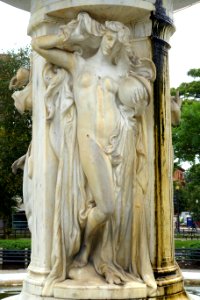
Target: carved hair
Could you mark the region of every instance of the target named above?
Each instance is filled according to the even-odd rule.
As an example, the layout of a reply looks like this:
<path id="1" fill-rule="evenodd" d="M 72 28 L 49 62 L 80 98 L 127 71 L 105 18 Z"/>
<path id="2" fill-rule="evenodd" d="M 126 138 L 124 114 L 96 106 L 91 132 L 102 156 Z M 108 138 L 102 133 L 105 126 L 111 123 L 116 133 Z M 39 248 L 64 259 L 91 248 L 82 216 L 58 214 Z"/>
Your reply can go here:
<path id="1" fill-rule="evenodd" d="M 60 32 L 65 35 L 65 40 L 69 46 L 70 44 L 72 48 L 67 50 L 76 51 L 83 56 L 87 56 L 88 47 L 91 55 L 91 48 L 95 52 L 99 47 L 103 36 L 108 30 L 117 33 L 117 38 L 118 42 L 115 51 L 115 62 L 119 61 L 120 57 L 125 55 L 129 57 L 136 57 L 132 50 L 130 45 L 131 39 L 131 34 L 129 28 L 123 24 L 117 21 L 107 21 L 103 24 L 102 24 L 95 20 L 90 17 L 88 13 L 82 12 L 78 14 L 77 18 L 73 20 L 66 25 L 60 26 Z M 120 49 L 124 49 L 121 52 Z"/>
<path id="2" fill-rule="evenodd" d="M 128 27 L 121 23 L 117 21 L 106 21 L 105 24 L 105 29 L 108 30 L 112 31 L 117 33 L 117 37 L 119 42 L 123 44 L 126 44 L 130 42 L 130 31 Z"/>

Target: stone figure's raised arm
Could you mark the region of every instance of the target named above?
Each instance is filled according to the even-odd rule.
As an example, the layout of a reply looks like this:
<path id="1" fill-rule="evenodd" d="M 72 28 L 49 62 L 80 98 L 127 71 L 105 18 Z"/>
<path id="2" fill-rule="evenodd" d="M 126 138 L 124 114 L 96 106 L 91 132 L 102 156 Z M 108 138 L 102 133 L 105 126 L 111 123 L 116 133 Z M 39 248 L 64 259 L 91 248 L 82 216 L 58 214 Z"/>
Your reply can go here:
<path id="1" fill-rule="evenodd" d="M 32 41 L 32 46 L 33 50 L 34 50 L 48 61 L 51 63 L 63 68 L 71 72 L 73 72 L 75 65 L 75 57 L 73 53 L 70 53 L 65 50 L 62 50 L 65 42 L 65 37 L 62 33 L 58 35 L 47 35 L 33 38 Z"/>

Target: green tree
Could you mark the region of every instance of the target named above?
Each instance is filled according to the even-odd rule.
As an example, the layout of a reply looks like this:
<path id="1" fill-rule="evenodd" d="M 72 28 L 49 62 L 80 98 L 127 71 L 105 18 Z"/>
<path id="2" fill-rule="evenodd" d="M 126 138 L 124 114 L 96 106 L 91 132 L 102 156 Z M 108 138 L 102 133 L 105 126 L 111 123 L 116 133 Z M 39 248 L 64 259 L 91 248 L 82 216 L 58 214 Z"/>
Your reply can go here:
<path id="1" fill-rule="evenodd" d="M 171 91 L 173 95 L 177 89 L 179 90 L 179 94 L 185 99 L 191 98 L 197 100 L 199 100 L 200 98 L 200 69 L 190 69 L 187 74 L 189 76 L 193 78 L 194 80 L 190 82 L 185 82 L 181 83 L 179 87 L 176 89 L 172 88 Z"/>
<path id="2" fill-rule="evenodd" d="M 190 69 L 187 74 L 187 75 L 192 77 L 195 78 L 200 78 L 200 69 Z"/>
<path id="3" fill-rule="evenodd" d="M 185 176 L 186 182 L 185 186 L 180 188 L 178 192 L 179 198 L 180 210 L 193 212 L 193 216 L 194 220 L 199 221 L 200 219 L 200 201 L 199 197 L 200 193 L 200 164 L 195 164 L 200 158 L 200 69 L 190 69 L 187 74 L 195 79 L 188 83 L 182 83 L 177 89 L 173 88 L 171 90 L 171 95 L 176 95 L 178 90 L 180 96 L 183 100 L 181 111 L 181 121 L 179 126 L 173 128 L 172 133 L 173 140 L 174 154 L 176 161 L 178 158 L 178 164 L 184 161 L 188 161 L 193 165 L 190 169 L 186 171 Z M 176 196 L 176 189 L 175 194 Z"/>
<path id="4" fill-rule="evenodd" d="M 178 90 L 179 94 L 183 101 L 181 112 L 181 124 L 177 127 L 173 128 L 173 141 L 175 158 L 177 158 L 181 161 L 187 161 L 194 162 L 195 160 L 200 158 L 200 97 L 200 69 L 190 69 L 187 74 L 195 79 L 188 83 L 182 83 L 177 89 L 173 88 L 171 90 L 171 94 L 175 95 Z"/>
<path id="5" fill-rule="evenodd" d="M 174 189 L 174 213 L 176 214 L 180 213 L 179 214 L 183 211 L 190 211 L 190 207 L 188 202 L 188 198 L 187 198 L 185 190 L 185 186 L 178 186 L 178 189 L 176 184 L 175 182 Z"/>
<path id="6" fill-rule="evenodd" d="M 183 102 L 181 116 L 181 122 L 179 126 L 173 128 L 173 142 L 175 158 L 177 158 L 181 161 L 188 161 L 193 162 L 200 157 L 200 102 L 195 100 L 185 100 Z"/>
<path id="7" fill-rule="evenodd" d="M 15 196 L 22 196 L 22 171 L 17 177 L 12 173 L 11 166 L 14 161 L 21 156 L 26 153 L 28 145 L 31 139 L 31 116 L 27 113 L 20 115 L 14 106 L 14 102 L 11 96 L 13 92 L 9 90 L 9 83 L 11 78 L 15 75 L 17 70 L 22 66 L 29 67 L 29 49 L 20 49 L 16 52 L 13 51 L 0 56 L 0 176 L 0 189 L 1 193 L 0 200 L 0 217 L 4 219 L 7 223 L 10 219 L 12 207 L 15 203 Z"/>
<path id="8" fill-rule="evenodd" d="M 183 190 L 183 195 L 185 202 L 186 200 L 188 210 L 193 213 L 193 219 L 196 221 L 200 221 L 200 183 L 199 185 L 200 179 L 200 164 L 195 164 L 188 170 L 187 170 L 185 174 L 186 184 Z"/>

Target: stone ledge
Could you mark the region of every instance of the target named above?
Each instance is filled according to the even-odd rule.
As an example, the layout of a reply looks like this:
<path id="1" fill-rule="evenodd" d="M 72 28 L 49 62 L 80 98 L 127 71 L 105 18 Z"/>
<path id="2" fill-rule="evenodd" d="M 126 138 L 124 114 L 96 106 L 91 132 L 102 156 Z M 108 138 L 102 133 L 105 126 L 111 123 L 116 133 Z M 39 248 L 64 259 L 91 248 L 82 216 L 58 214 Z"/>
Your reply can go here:
<path id="1" fill-rule="evenodd" d="M 147 298 L 147 289 L 146 285 L 142 283 L 132 282 L 126 284 L 122 286 L 114 285 L 109 285 L 106 283 L 100 285 L 93 283 L 81 285 L 76 282 L 72 280 L 67 280 L 63 282 L 55 285 L 54 292 L 54 297 L 64 299 L 68 298 L 73 299 L 128 299 Z"/>

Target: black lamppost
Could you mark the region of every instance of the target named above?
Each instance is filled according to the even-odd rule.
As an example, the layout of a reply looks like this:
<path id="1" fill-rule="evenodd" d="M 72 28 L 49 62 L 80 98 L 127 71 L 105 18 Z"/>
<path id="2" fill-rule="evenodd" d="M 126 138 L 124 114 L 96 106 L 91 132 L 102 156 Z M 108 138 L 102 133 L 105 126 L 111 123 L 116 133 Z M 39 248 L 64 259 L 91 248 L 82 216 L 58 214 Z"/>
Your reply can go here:
<path id="1" fill-rule="evenodd" d="M 179 185 L 176 185 L 175 188 L 175 193 L 177 208 L 177 232 L 180 233 L 180 206 L 179 199 L 180 201 L 179 196 L 179 189 L 180 189 Z"/>

